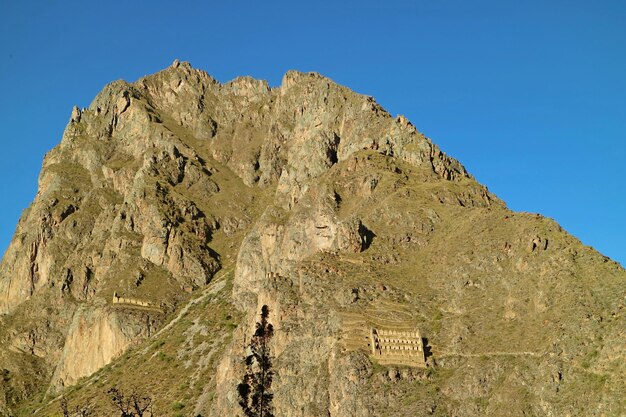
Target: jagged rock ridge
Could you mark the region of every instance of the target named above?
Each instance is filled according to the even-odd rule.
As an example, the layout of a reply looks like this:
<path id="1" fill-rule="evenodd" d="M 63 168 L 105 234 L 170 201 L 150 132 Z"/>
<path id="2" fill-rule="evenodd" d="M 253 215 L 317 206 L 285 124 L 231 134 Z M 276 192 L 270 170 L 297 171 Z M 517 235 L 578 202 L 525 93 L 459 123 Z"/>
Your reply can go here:
<path id="1" fill-rule="evenodd" d="M 44 413 L 64 386 L 78 384 L 102 414 L 109 412 L 99 385 L 128 384 L 142 371 L 156 366 L 178 386 L 189 386 L 185 400 L 196 415 L 239 415 L 236 386 L 241 377 L 245 344 L 263 304 L 269 306 L 276 335 L 272 343 L 276 376 L 273 387 L 276 416 L 477 415 L 543 415 L 620 415 L 624 410 L 623 322 L 625 273 L 621 267 L 572 238 L 555 223 L 540 216 L 512 212 L 401 116 L 392 117 L 371 98 L 359 95 L 315 73 L 287 72 L 279 88 L 246 76 L 222 85 L 205 73 L 177 60 L 170 68 L 132 83 L 117 81 L 108 85 L 87 109 L 74 109 L 60 144 L 45 157 L 35 202 L 23 215 L 0 267 L 0 362 L 5 382 L 0 389 L 0 410 Z M 363 332 L 377 324 L 419 326 L 430 350 L 427 371 L 377 365 L 362 346 Z M 180 395 L 169 390 L 157 399 L 163 410 Z M 114 303 L 114 294 L 147 303 Z M 38 392 L 47 392 L 38 406 L 29 406 Z M 134 371 L 114 374 L 132 363 Z M 183 359 L 185 372 L 175 371 Z"/>

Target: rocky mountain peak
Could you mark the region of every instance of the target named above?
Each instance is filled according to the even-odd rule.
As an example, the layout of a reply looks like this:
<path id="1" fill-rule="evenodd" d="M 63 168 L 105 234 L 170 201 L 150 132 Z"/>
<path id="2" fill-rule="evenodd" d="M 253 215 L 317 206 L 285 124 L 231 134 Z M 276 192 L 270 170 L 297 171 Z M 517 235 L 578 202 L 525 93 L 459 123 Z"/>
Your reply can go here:
<path id="1" fill-rule="evenodd" d="M 402 116 L 393 117 L 372 98 L 355 93 L 316 73 L 286 72 L 279 88 L 246 76 L 223 83 L 177 59 L 170 67 L 131 83 L 120 80 L 107 84 L 87 109 L 73 108 L 60 144 L 44 158 L 36 199 L 23 214 L 0 268 L 0 369 L 6 383 L 0 386 L 0 414 L 49 415 L 62 389 L 74 385 L 73 398 L 92 402 L 102 415 L 112 412 L 101 387 L 117 385 L 130 389 L 147 372 L 157 372 L 171 391 L 151 385 L 157 406 L 169 410 L 173 401 L 184 397 L 193 415 L 240 415 L 236 388 L 245 371 L 241 362 L 261 311 L 266 312 L 276 332 L 270 344 L 276 377 L 272 387 L 275 414 L 281 416 L 494 415 L 507 408 L 511 415 L 565 415 L 593 409 L 593 415 L 619 415 L 625 375 L 620 333 L 623 328 L 623 269 L 573 238 L 549 218 L 512 211 L 471 176 L 459 162 L 444 153 Z M 424 357 L 401 362 L 372 353 L 373 334 L 403 336 L 402 342 L 379 339 L 389 349 L 415 347 Z"/>

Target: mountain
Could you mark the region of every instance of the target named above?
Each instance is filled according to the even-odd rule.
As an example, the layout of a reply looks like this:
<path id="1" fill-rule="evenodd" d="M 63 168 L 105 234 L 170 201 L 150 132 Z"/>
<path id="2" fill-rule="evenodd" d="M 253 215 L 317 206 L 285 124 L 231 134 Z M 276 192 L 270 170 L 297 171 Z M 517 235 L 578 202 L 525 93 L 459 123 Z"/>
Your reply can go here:
<path id="1" fill-rule="evenodd" d="M 274 332 L 267 339 L 273 375 L 271 407 L 275 416 L 617 416 L 626 415 L 625 310 L 626 273 L 620 265 L 579 242 L 552 220 L 539 215 L 513 212 L 402 116 L 392 117 L 370 97 L 357 94 L 316 73 L 287 72 L 278 88 L 245 76 L 223 84 L 185 63 L 176 61 L 169 68 L 131 83 L 116 81 L 106 86 L 87 109 L 74 108 L 60 144 L 45 156 L 35 200 L 22 215 L 0 269 L 0 415 L 58 415 L 62 395 L 73 405 L 89 405 L 97 415 L 115 415 L 109 388 L 152 397 L 155 414 L 178 416 L 243 416 L 238 385 L 256 368 L 245 365 L 264 306 Z M 377 352 L 372 346 L 380 341 L 412 352 Z"/>

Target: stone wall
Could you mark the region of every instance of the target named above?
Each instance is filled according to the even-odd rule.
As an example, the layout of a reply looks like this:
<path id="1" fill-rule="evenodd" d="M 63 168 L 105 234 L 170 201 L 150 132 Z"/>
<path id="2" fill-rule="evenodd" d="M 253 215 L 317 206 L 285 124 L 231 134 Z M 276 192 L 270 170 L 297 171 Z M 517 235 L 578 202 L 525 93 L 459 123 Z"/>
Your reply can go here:
<path id="1" fill-rule="evenodd" d="M 371 328 L 370 335 L 370 346 L 372 356 L 376 358 L 380 364 L 389 365 L 393 364 L 420 367 L 426 367 L 423 343 L 419 330 L 407 331 L 403 331 L 391 329 L 383 329 Z"/>
<path id="2" fill-rule="evenodd" d="M 116 293 L 118 292 L 114 292 L 113 298 L 112 301 L 113 304 L 127 304 L 139 306 L 144 307 L 153 307 L 152 303 L 148 302 L 148 301 L 130 298 L 125 297 L 121 297 Z"/>

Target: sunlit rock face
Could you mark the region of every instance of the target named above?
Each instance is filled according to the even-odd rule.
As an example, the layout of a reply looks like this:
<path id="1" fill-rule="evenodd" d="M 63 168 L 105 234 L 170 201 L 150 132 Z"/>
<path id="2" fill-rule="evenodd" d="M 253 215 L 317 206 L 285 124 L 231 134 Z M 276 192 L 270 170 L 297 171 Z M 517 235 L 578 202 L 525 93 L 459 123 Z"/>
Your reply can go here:
<path id="1" fill-rule="evenodd" d="M 551 220 L 538 215 L 513 212 L 402 116 L 392 117 L 370 97 L 357 94 L 316 73 L 287 72 L 278 88 L 245 76 L 223 84 L 187 64 L 176 61 L 169 68 L 131 83 L 117 81 L 107 85 L 87 109 L 74 108 L 60 144 L 44 158 L 37 197 L 21 217 L 0 269 L 0 415 L 50 415 L 58 412 L 57 395 L 74 384 L 69 399 L 87 398 L 99 416 L 113 413 L 106 391 L 113 385 L 128 389 L 158 373 L 160 383 L 141 384 L 155 396 L 155 406 L 165 413 L 181 400 L 187 414 L 210 416 L 242 415 L 237 388 L 244 374 L 243 362 L 262 307 L 267 305 L 275 332 L 271 340 L 274 414 L 278 416 L 389 416 L 432 415 L 468 416 L 583 415 L 611 416 L 624 415 L 624 291 L 626 274 L 622 267 L 580 243 Z M 394 354 L 372 354 L 373 328 L 393 339 L 385 345 L 403 349 L 413 342 L 422 356 L 394 362 Z"/>

